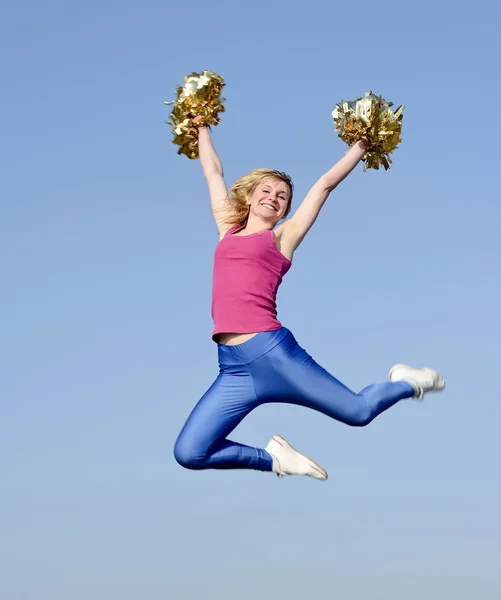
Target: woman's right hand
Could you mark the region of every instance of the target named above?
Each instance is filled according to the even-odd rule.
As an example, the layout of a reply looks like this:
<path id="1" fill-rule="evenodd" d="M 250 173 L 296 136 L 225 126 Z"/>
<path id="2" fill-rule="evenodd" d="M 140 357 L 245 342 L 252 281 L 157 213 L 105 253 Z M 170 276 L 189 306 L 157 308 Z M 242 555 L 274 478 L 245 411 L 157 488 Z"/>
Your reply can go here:
<path id="1" fill-rule="evenodd" d="M 196 127 L 192 127 L 187 130 L 187 131 L 188 134 L 193 133 L 192 132 L 196 134 L 198 130 L 202 129 L 202 127 L 198 127 L 198 124 L 202 118 L 199 114 L 198 117 L 197 115 L 193 120 L 193 124 L 197 126 Z"/>

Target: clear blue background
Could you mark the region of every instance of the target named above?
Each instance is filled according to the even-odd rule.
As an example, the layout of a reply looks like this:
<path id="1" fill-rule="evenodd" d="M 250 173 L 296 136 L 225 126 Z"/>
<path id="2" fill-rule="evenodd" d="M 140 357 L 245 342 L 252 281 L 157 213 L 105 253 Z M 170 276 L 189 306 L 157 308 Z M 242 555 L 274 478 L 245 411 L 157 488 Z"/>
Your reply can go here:
<path id="1" fill-rule="evenodd" d="M 141 2 L 44 0 L 2 4 L 0 15 L 1 90 L 0 265 L 1 299 L 0 340 L 0 597 L 4 600 L 178 600 L 332 599 L 355 600 L 494 599 L 501 596 L 500 386 L 501 272 L 499 157 L 499 4 L 494 2 L 424 2 L 381 4 L 370 2 Z M 389 172 L 356 170 L 334 193 L 298 253 L 280 292 L 280 317 L 314 358 L 354 390 L 385 378 L 394 361 L 438 367 L 447 378 L 447 390 L 420 403 L 403 402 L 363 429 L 353 429 L 298 407 L 268 406 L 253 413 L 233 435 L 241 442 L 263 446 L 276 431 L 325 466 L 330 476 L 328 483 L 249 472 L 188 472 L 176 465 L 171 449 L 186 416 L 217 374 L 216 346 L 211 340 L 210 300 L 213 252 L 217 236 L 199 163 L 176 155 L 164 101 L 173 99 L 185 73 L 213 69 L 226 77 L 227 112 L 213 134 L 229 183 L 255 167 L 267 166 L 290 172 L 296 184 L 295 204 L 346 149 L 333 130 L 331 111 L 337 101 L 354 99 L 370 89 L 398 105 L 405 104 L 404 138 Z"/>

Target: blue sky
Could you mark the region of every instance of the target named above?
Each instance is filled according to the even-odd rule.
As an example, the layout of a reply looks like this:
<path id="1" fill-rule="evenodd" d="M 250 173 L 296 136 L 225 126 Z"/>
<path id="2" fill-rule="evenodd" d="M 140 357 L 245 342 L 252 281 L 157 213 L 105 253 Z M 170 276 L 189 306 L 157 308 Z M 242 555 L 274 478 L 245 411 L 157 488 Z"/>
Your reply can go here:
<path id="1" fill-rule="evenodd" d="M 410 600 L 496 598 L 501 590 L 499 442 L 501 305 L 498 75 L 500 8 L 495 2 L 425 2 L 383 6 L 370 2 L 179 2 L 6 2 L 0 9 L 1 93 L 0 262 L 2 318 L 0 322 L 0 515 L 0 597 L 10 600 L 260 599 L 269 597 Z M 295 203 L 346 150 L 332 129 L 331 110 L 340 99 L 354 99 L 370 89 L 405 109 L 403 140 L 389 172 L 357 170 L 335 191 L 297 255 L 279 293 L 279 316 L 314 358 L 354 390 L 383 379 L 394 362 L 437 366 L 446 376 L 447 390 L 420 403 L 404 401 L 363 429 L 353 429 L 298 407 L 266 406 L 250 415 L 233 435 L 241 442 L 263 446 L 276 431 L 313 457 L 329 471 L 328 483 L 249 472 L 187 472 L 174 463 L 171 449 L 185 418 L 217 374 L 216 345 L 211 341 L 210 298 L 212 255 L 217 239 L 199 163 L 176 155 L 164 101 L 173 99 L 184 74 L 211 68 L 225 77 L 226 114 L 213 134 L 229 183 L 257 166 L 289 171 L 296 185 Z"/>

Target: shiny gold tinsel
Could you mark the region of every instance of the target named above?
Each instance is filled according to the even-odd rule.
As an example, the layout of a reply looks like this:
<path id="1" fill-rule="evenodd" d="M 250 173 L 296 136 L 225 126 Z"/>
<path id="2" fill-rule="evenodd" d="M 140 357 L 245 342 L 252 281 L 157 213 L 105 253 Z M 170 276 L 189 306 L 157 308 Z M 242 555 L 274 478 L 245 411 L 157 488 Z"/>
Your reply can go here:
<path id="1" fill-rule="evenodd" d="M 360 140 L 364 135 L 370 139 L 370 146 L 363 158 L 365 162 L 364 171 L 368 168 L 379 169 L 380 164 L 384 165 L 385 170 L 389 170 L 391 161 L 389 155 L 398 145 L 401 140 L 401 131 L 404 106 L 400 106 L 396 111 L 391 110 L 393 103 L 387 102 L 380 96 L 376 96 L 369 90 L 363 98 L 359 98 L 353 102 L 342 101 L 335 106 L 332 115 L 340 138 L 351 146 Z"/>
<path id="2" fill-rule="evenodd" d="M 180 146 L 177 154 L 184 154 L 191 159 L 198 158 L 198 126 L 205 126 L 216 125 L 221 123 L 217 113 L 224 112 L 224 108 L 222 104 L 224 100 L 220 97 L 221 91 L 225 84 L 223 78 L 215 72 L 209 71 L 204 71 L 200 73 L 194 73 L 184 77 L 184 86 L 177 88 L 177 101 L 165 102 L 166 105 L 175 104 L 169 119 L 174 135 L 173 143 Z M 196 116 L 200 118 L 195 123 Z"/>

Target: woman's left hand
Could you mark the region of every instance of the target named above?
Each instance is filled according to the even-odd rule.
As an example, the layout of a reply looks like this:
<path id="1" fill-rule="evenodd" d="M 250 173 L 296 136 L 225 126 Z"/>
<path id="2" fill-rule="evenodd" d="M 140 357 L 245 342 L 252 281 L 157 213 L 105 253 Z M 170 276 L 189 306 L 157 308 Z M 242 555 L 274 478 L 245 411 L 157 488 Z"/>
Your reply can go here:
<path id="1" fill-rule="evenodd" d="M 368 150 L 370 147 L 372 143 L 370 139 L 367 135 L 363 135 L 360 140 L 364 145 L 366 150 Z"/>

